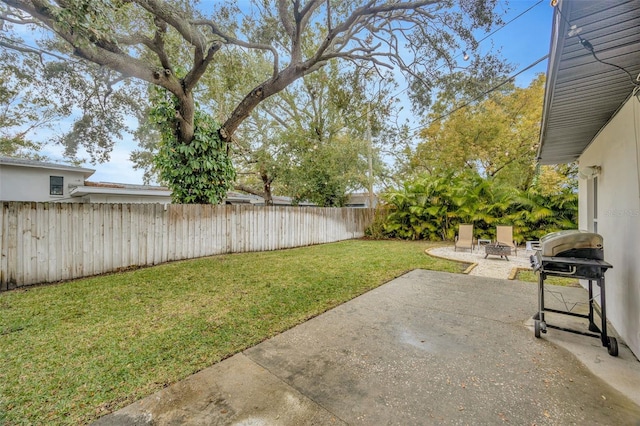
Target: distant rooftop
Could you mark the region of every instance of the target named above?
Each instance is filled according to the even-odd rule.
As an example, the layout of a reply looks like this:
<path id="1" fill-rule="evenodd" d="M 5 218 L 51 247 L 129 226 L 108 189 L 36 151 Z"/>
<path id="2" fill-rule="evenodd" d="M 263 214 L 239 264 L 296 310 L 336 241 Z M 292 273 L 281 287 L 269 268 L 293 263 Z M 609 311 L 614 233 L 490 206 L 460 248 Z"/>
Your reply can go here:
<path id="1" fill-rule="evenodd" d="M 40 161 L 28 159 L 0 156 L 0 165 L 13 165 L 26 167 L 43 168 L 58 170 L 63 170 L 79 172 L 84 174 L 85 179 L 89 177 L 95 173 L 95 170 L 66 164 Z"/>
<path id="2" fill-rule="evenodd" d="M 147 185 L 135 184 L 121 183 L 105 182 L 101 182 L 85 181 L 84 185 L 88 187 L 107 188 L 121 189 L 140 190 L 148 190 L 169 191 L 168 187 L 161 186 Z"/>

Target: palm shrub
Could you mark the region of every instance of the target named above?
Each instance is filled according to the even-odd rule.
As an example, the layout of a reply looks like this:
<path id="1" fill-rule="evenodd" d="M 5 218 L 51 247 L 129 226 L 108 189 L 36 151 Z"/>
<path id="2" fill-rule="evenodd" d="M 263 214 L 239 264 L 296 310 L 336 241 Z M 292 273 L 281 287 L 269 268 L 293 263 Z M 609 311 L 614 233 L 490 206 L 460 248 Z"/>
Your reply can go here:
<path id="1" fill-rule="evenodd" d="M 521 191 L 513 200 L 507 216 L 517 230 L 517 241 L 536 240 L 548 233 L 561 230 L 577 228 L 578 197 L 576 192 L 568 188 L 556 193 L 546 193 L 536 186 L 526 191 Z"/>
<path id="2" fill-rule="evenodd" d="M 526 240 L 536 240 L 547 233 L 559 230 L 576 228 L 577 220 L 577 196 L 575 188 L 569 187 L 553 192 L 545 191 L 543 187 L 535 185 L 525 191 L 483 177 L 475 172 L 469 171 L 463 173 L 438 176 L 423 176 L 413 181 L 406 182 L 401 189 L 382 195 L 389 212 L 381 227 L 378 223 L 378 231 L 388 237 L 407 239 L 446 240 L 453 240 L 460 223 L 474 223 L 474 237 L 495 238 L 495 226 L 502 225 L 514 225 L 514 238 L 520 243 Z"/>
<path id="3" fill-rule="evenodd" d="M 450 215 L 453 219 L 455 230 L 458 224 L 465 223 L 474 224 L 474 237 L 495 237 L 495 225 L 500 224 L 504 221 L 505 212 L 511 207 L 514 193 L 513 189 L 489 179 L 484 178 L 475 172 L 468 171 L 451 181 L 454 186 L 454 203 L 457 208 Z"/>
<path id="4" fill-rule="evenodd" d="M 384 226 L 384 231 L 391 237 L 414 240 L 423 239 L 435 241 L 445 239 L 450 235 L 451 222 L 449 217 L 449 213 L 453 206 L 452 197 L 452 187 L 448 176 L 442 177 L 429 177 L 405 183 L 401 190 L 390 192 L 384 195 L 383 199 L 388 205 L 390 211 Z"/>

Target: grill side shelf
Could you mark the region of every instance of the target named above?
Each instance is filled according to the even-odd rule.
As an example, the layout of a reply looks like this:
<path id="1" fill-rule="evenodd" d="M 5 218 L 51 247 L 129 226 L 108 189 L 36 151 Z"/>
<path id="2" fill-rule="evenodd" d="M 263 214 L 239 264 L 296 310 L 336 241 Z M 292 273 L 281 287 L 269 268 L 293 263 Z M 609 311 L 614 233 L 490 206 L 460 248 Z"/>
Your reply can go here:
<path id="1" fill-rule="evenodd" d="M 607 269 L 612 268 L 612 265 L 603 260 L 586 258 L 564 257 L 555 257 L 541 256 L 539 252 L 530 257 L 532 268 L 535 272 L 539 272 L 545 276 L 568 276 L 580 279 L 597 279 L 604 275 Z"/>
<path id="2" fill-rule="evenodd" d="M 541 266 L 544 267 L 546 263 L 562 264 L 580 266 L 596 266 L 607 269 L 614 267 L 604 260 L 600 260 L 589 258 L 563 257 L 558 257 L 540 256 Z"/>

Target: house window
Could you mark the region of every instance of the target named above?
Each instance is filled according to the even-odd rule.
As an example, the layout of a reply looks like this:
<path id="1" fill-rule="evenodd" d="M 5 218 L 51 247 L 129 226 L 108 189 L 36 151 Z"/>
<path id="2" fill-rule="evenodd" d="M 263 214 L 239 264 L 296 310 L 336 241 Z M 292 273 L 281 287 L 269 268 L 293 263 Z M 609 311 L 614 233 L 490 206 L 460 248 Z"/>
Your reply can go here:
<path id="1" fill-rule="evenodd" d="M 50 176 L 50 195 L 63 195 L 63 177 L 59 176 Z"/>

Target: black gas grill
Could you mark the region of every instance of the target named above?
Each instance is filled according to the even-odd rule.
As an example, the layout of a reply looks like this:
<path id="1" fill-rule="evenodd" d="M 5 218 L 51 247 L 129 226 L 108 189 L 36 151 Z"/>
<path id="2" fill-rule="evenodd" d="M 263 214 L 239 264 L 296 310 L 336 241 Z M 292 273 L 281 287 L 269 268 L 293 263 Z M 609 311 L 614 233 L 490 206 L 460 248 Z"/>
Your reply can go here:
<path id="1" fill-rule="evenodd" d="M 548 328 L 553 328 L 584 335 L 600 338 L 603 346 L 608 347 L 608 353 L 613 356 L 618 356 L 618 347 L 616 339 L 607 335 L 605 284 L 604 273 L 613 266 L 604 261 L 603 241 L 601 235 L 585 231 L 572 230 L 552 233 L 541 238 L 539 248 L 530 258 L 533 270 L 539 274 L 538 281 L 538 312 L 534 317 L 534 328 L 536 338 L 541 337 L 541 333 L 546 333 Z M 588 280 L 589 304 L 589 315 L 563 310 L 558 310 L 545 307 L 545 292 L 544 283 L 548 276 L 570 277 Z M 588 332 L 565 328 L 550 324 L 545 321 L 545 312 L 551 312 L 584 318 L 588 318 Z M 593 284 L 594 280 L 600 289 L 600 302 L 599 307 L 595 302 L 593 292 Z M 594 323 L 594 312 L 601 316 L 601 328 Z"/>

